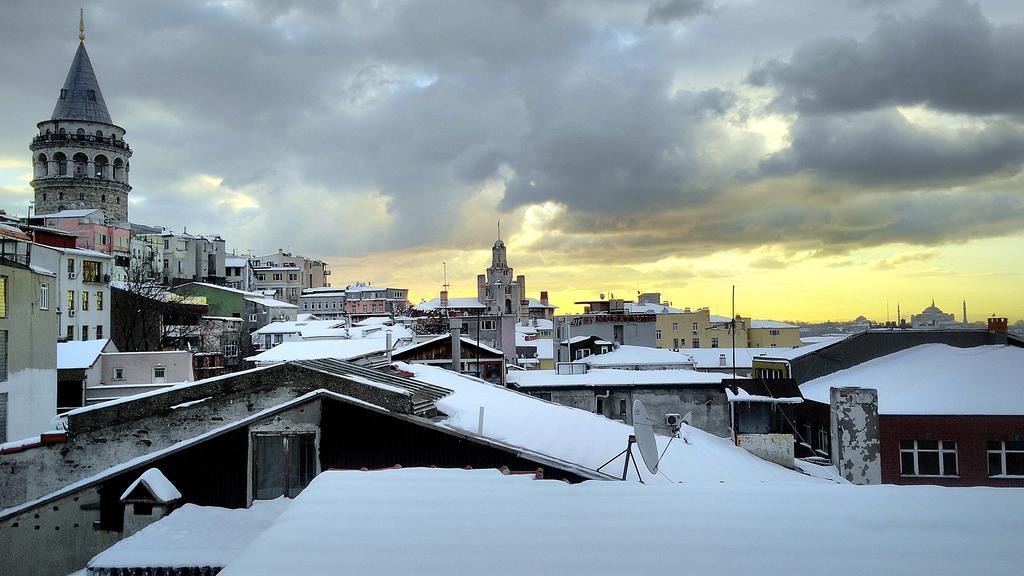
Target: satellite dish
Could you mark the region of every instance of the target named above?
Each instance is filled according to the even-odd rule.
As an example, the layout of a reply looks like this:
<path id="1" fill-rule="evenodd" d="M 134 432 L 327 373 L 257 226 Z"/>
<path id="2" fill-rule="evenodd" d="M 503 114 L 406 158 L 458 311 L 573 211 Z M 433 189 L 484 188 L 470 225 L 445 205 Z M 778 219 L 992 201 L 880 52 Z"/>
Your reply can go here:
<path id="1" fill-rule="evenodd" d="M 657 444 L 652 424 L 645 406 L 640 400 L 634 400 L 632 411 L 634 433 L 641 456 L 648 470 L 653 474 L 657 473 L 659 460 Z"/>

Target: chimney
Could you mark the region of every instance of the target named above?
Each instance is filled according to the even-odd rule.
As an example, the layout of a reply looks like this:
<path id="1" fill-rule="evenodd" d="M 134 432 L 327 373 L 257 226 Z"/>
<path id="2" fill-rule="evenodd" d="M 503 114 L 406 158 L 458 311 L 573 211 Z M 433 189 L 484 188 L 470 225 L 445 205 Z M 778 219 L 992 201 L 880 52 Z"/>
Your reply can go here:
<path id="1" fill-rule="evenodd" d="M 845 387 L 830 389 L 830 407 L 831 457 L 841 476 L 854 484 L 881 484 L 880 451 L 880 440 L 877 390 L 867 388 Z"/>
<path id="2" fill-rule="evenodd" d="M 450 329 L 452 341 L 451 343 L 452 353 L 452 365 L 451 369 L 456 372 L 461 372 L 461 344 L 462 322 L 459 318 L 455 318 L 450 320 Z"/>
<path id="3" fill-rule="evenodd" d="M 391 330 L 386 330 L 386 359 L 389 366 L 392 362 L 392 356 L 393 338 Z"/>
<path id="4" fill-rule="evenodd" d="M 1001 345 L 1007 344 L 1008 336 L 1008 318 L 1004 317 L 988 317 L 988 331 L 990 336 L 989 341 L 990 344 Z"/>
<path id="5" fill-rule="evenodd" d="M 441 308 L 448 308 L 449 304 L 448 291 L 443 289 L 440 293 L 440 304 Z"/>
<path id="6" fill-rule="evenodd" d="M 549 300 L 548 293 L 547 291 L 541 291 L 540 294 L 540 300 L 543 305 L 547 305 L 549 304 Z"/>
<path id="7" fill-rule="evenodd" d="M 526 280 L 525 275 L 519 275 L 516 277 L 516 281 L 519 287 L 519 300 L 527 300 Z"/>

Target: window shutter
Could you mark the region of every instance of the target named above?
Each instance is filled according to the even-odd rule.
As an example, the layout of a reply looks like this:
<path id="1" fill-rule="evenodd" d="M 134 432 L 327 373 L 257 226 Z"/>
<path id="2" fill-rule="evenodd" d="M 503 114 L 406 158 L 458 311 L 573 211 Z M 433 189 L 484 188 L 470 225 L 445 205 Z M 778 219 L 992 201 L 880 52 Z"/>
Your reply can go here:
<path id="1" fill-rule="evenodd" d="M 8 331 L 2 330 L 0 333 L 0 381 L 7 381 L 8 377 L 8 364 L 7 360 L 8 352 Z"/>
<path id="2" fill-rule="evenodd" d="M 0 393 L 0 443 L 3 443 L 7 441 L 7 415 L 8 393 Z"/>

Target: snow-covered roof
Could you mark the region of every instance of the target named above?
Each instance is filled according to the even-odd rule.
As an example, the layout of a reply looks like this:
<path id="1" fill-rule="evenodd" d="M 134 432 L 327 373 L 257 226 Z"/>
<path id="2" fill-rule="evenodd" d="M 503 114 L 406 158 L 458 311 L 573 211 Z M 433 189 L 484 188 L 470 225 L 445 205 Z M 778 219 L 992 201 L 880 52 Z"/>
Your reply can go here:
<path id="1" fill-rule="evenodd" d="M 395 351 L 405 353 L 414 349 L 422 347 L 451 338 L 450 334 L 442 334 L 431 338 L 402 348 Z M 500 356 L 504 355 L 503 351 L 490 346 L 483 342 L 477 342 L 477 340 L 464 336 L 459 338 L 463 345 L 479 346 L 480 349 Z"/>
<path id="2" fill-rule="evenodd" d="M 299 320 L 295 321 L 283 321 L 273 322 L 262 327 L 253 333 L 259 335 L 268 334 L 282 334 L 299 333 L 308 328 L 314 329 L 327 328 L 332 328 L 344 325 L 344 320 Z"/>
<path id="3" fill-rule="evenodd" d="M 297 314 L 296 321 L 303 322 L 314 320 L 319 320 L 321 319 L 314 314 L 308 313 L 300 313 L 302 314 Z"/>
<path id="4" fill-rule="evenodd" d="M 76 341 L 62 342 L 57 344 L 57 369 L 86 369 L 94 365 L 106 346 L 110 343 L 109 339 L 98 340 Z"/>
<path id="5" fill-rule="evenodd" d="M 771 320 L 751 320 L 749 326 L 751 329 L 775 329 L 798 328 L 798 326 L 783 322 Z"/>
<path id="6" fill-rule="evenodd" d="M 684 352 L 694 360 L 696 369 L 733 368 L 733 348 L 687 348 Z M 752 359 L 756 357 L 767 357 L 776 354 L 785 349 L 775 348 L 744 348 L 736 347 L 735 352 L 735 360 L 737 369 L 750 369 L 752 365 Z M 721 362 L 723 353 L 725 357 L 725 364 Z"/>
<path id="7" fill-rule="evenodd" d="M 630 345 L 623 345 L 611 351 L 603 354 L 592 355 L 575 362 L 584 363 L 594 367 L 611 366 L 642 365 L 693 365 L 693 359 L 683 352 L 676 352 L 672 350 Z"/>
<path id="8" fill-rule="evenodd" d="M 29 267 L 31 270 L 37 274 L 55 277 L 57 274 L 41 266 L 34 264 L 30 264 Z"/>
<path id="9" fill-rule="evenodd" d="M 435 402 L 438 410 L 448 416 L 438 424 L 475 436 L 478 430 L 480 409 L 485 408 L 482 436 L 592 470 L 598 468 L 626 446 L 632 427 L 590 412 L 549 402 L 435 366 L 397 362 L 395 366 L 410 373 L 419 381 L 444 387 L 455 392 Z M 644 481 L 650 483 L 667 482 L 666 476 L 674 482 L 721 482 L 801 481 L 812 479 L 761 459 L 736 446 L 730 441 L 691 427 L 684 427 L 686 442 L 674 441 L 665 453 L 659 468 L 665 474 L 651 475 L 641 464 L 640 469 Z M 603 469 L 610 474 L 621 474 L 624 459 L 618 458 Z M 666 448 L 669 438 L 658 435 L 659 453 Z M 637 474 L 631 469 L 628 477 L 635 479 Z"/>
<path id="10" fill-rule="evenodd" d="M 448 300 L 448 309 L 486 309 L 485 305 L 479 302 L 476 298 L 460 297 L 450 297 Z M 417 304 L 411 307 L 420 312 L 437 310 L 442 308 L 439 297 L 434 299 Z"/>
<path id="11" fill-rule="evenodd" d="M 297 308 L 295 305 L 267 297 L 245 296 L 244 298 L 246 301 L 258 304 L 268 308 L 277 308 L 292 309 Z"/>
<path id="12" fill-rule="evenodd" d="M 636 303 L 626 303 L 625 307 L 628 312 L 634 314 L 657 314 L 680 313 L 684 312 L 683 310 L 659 303 L 650 303 L 646 304 Z"/>
<path id="13" fill-rule="evenodd" d="M 225 256 L 225 267 L 233 267 L 242 268 L 246 267 L 249 261 L 246 257 Z"/>
<path id="14" fill-rule="evenodd" d="M 767 355 L 774 359 L 792 360 L 813 352 L 829 347 L 847 338 L 849 336 L 836 336 L 829 338 L 825 338 L 813 343 L 794 348 L 785 348 L 781 349 L 777 348 L 769 349 L 773 351 Z"/>
<path id="15" fill-rule="evenodd" d="M 156 568 L 225 567 L 244 548 L 269 527 L 293 501 L 282 497 L 274 500 L 255 500 L 250 508 L 232 509 L 186 504 L 162 519 L 148 526 L 97 555 L 88 562 L 87 567 L 98 572 L 102 569 L 125 568 Z"/>
<path id="16" fill-rule="evenodd" d="M 258 298 L 266 295 L 259 292 L 247 291 L 227 286 L 200 282 L 187 282 L 189 283 L 181 284 L 175 288 L 178 289 L 188 286 L 196 286 L 204 288 L 208 288 L 222 291 L 242 295 L 248 297 L 254 297 Z"/>
<path id="17" fill-rule="evenodd" d="M 366 326 L 311 327 L 303 328 L 300 332 L 300 336 L 304 339 L 324 339 L 331 338 L 340 339 L 379 338 L 386 338 L 388 332 L 391 332 L 393 341 L 401 339 L 412 339 L 415 335 L 411 329 L 403 325 L 397 325 L 391 326 L 378 324 Z"/>
<path id="18" fill-rule="evenodd" d="M 959 348 L 943 344 L 925 344 L 874 359 L 802 384 L 799 389 L 806 399 L 826 404 L 830 401 L 830 388 L 855 387 L 878 389 L 879 414 L 887 415 L 1024 415 L 1024 348 L 1005 345 L 995 345 Z"/>
<path id="19" fill-rule="evenodd" d="M 120 498 L 122 502 L 128 499 L 140 484 L 144 486 L 156 501 L 163 503 L 169 503 L 180 499 L 182 496 L 178 490 L 166 477 L 158 468 L 149 468 L 132 483 L 122 494 Z"/>
<path id="20" fill-rule="evenodd" d="M 728 323 L 732 321 L 731 317 L 726 317 L 718 315 L 710 314 L 709 317 L 709 322 L 713 324 L 719 324 Z"/>
<path id="21" fill-rule="evenodd" d="M 1008 575 L 1019 572 L 1019 544 L 1011 535 L 1021 532 L 1019 497 L 1013 490 L 954 490 L 931 487 L 876 486 L 867 488 L 822 481 L 808 484 L 667 484 L 655 486 L 597 481 L 574 485 L 496 471 L 409 468 L 377 471 L 328 471 L 319 475 L 272 524 L 219 573 L 223 576 L 297 574 L 420 574 L 425 576 L 482 573 L 499 575 L 538 574 L 608 575 L 731 574 L 860 576 L 864 574 L 934 574 L 967 573 Z M 899 510 L 899 522 L 884 522 L 887 510 Z M 809 545 L 805 534 L 829 535 Z"/>
<path id="22" fill-rule="evenodd" d="M 557 307 L 549 303 L 545 303 L 538 299 L 528 298 L 528 308 L 539 309 L 556 309 Z"/>
<path id="23" fill-rule="evenodd" d="M 720 384 L 723 378 L 730 377 L 720 373 L 701 372 L 689 369 L 645 370 L 597 369 L 581 374 L 559 374 L 554 370 L 534 370 L 508 373 L 507 378 L 508 382 L 524 389 L 533 388 L 626 386 L 706 385 L 711 384 Z"/>
<path id="24" fill-rule="evenodd" d="M 245 360 L 264 364 L 302 360 L 329 359 L 349 360 L 370 354 L 386 351 L 386 338 L 362 338 L 353 339 L 308 340 L 285 342 L 259 354 L 247 358 Z"/>
<path id="25" fill-rule="evenodd" d="M 88 216 L 100 210 L 101 209 L 71 209 L 45 214 L 37 214 L 32 217 L 34 218 L 79 218 Z"/>
<path id="26" fill-rule="evenodd" d="M 386 316 L 372 316 L 355 323 L 356 326 L 365 326 L 384 325 L 389 324 L 392 322 L 390 317 Z"/>

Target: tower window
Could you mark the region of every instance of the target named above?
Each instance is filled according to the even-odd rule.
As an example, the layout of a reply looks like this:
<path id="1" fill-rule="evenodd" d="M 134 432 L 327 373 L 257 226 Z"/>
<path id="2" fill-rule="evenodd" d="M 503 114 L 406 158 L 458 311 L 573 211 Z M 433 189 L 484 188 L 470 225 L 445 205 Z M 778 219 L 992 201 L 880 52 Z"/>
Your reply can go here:
<path id="1" fill-rule="evenodd" d="M 88 100 L 96 102 L 96 96 L 95 91 L 91 89 L 87 91 Z"/>
<path id="2" fill-rule="evenodd" d="M 66 99 L 67 95 L 67 90 L 65 89 L 61 89 L 60 91 L 60 95 L 59 97 L 61 100 Z"/>

